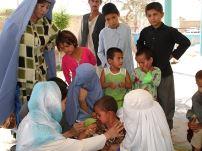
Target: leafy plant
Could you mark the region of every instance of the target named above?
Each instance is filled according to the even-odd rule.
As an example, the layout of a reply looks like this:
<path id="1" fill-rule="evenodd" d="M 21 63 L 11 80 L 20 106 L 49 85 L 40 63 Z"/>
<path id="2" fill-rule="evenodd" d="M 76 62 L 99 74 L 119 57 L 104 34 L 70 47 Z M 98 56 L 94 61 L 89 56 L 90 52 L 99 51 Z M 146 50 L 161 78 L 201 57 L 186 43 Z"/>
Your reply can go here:
<path id="1" fill-rule="evenodd" d="M 70 20 L 70 15 L 65 12 L 65 10 L 61 10 L 60 12 L 57 12 L 53 14 L 53 21 L 60 30 L 62 30 L 66 28 L 67 27 L 68 27 Z"/>

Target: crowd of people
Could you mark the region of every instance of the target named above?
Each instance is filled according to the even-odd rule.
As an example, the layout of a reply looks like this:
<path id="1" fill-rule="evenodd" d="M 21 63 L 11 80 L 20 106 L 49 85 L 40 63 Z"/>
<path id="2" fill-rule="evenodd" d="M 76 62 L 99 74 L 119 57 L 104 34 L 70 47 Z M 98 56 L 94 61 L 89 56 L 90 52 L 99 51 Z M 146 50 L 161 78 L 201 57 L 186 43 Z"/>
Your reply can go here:
<path id="1" fill-rule="evenodd" d="M 170 63 L 171 58 L 179 59 L 190 45 L 190 41 L 176 29 L 165 25 L 162 20 L 164 14 L 162 5 L 158 2 L 150 2 L 145 8 L 145 13 L 150 25 L 142 30 L 136 46 L 135 46 L 131 37 L 131 31 L 130 27 L 119 21 L 120 14 L 115 4 L 107 2 L 102 8 L 102 12 L 98 11 L 103 0 L 88 0 L 91 12 L 83 16 L 78 37 L 68 30 L 60 31 L 52 21 L 52 9 L 56 0 L 24 0 L 6 22 L 0 36 L 0 70 L 0 123 L 3 128 L 10 128 L 17 127 L 16 146 L 12 148 L 18 151 L 34 150 L 39 151 L 69 150 L 80 151 L 93 151 L 97 150 L 108 151 L 174 151 L 171 135 L 171 131 L 173 127 L 173 118 L 175 110 L 175 97 L 173 73 Z M 202 109 L 201 105 L 202 87 L 202 70 L 196 72 L 196 81 L 198 88 L 192 99 L 192 109 L 187 112 L 189 130 L 187 135 L 194 151 L 200 151 L 202 147 Z M 55 47 L 64 53 L 61 64 L 65 79 L 64 81 L 56 77 L 55 54 L 54 56 Z M 134 68 L 133 55 L 138 65 Z"/>

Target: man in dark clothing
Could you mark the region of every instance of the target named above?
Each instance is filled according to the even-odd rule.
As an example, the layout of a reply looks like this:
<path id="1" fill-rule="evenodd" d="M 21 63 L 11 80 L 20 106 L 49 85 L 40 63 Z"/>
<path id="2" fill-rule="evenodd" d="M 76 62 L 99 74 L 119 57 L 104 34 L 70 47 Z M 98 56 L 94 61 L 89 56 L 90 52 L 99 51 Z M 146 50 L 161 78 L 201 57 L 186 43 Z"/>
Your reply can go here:
<path id="1" fill-rule="evenodd" d="M 99 34 L 101 30 L 105 27 L 105 19 L 103 15 L 99 12 L 99 8 L 101 4 L 102 0 L 88 0 L 89 5 L 91 9 L 91 12 L 87 14 L 84 15 L 81 22 L 81 27 L 78 38 L 78 42 L 80 46 L 87 47 L 93 52 L 96 57 L 97 61 L 97 66 L 100 66 L 101 64 L 101 62 L 97 56 L 98 45 L 99 39 Z"/>
<path id="2" fill-rule="evenodd" d="M 145 28 L 141 31 L 139 39 L 137 43 L 137 47 L 138 51 L 142 50 L 144 48 L 148 48 L 152 51 L 153 57 L 153 65 L 159 67 L 161 70 L 162 75 L 161 82 L 158 88 L 158 100 L 164 111 L 170 128 L 171 130 L 173 127 L 173 118 L 175 110 L 175 96 L 174 85 L 173 72 L 169 61 L 170 61 L 171 58 L 179 59 L 188 48 L 190 46 L 190 42 L 189 39 L 182 34 L 176 29 L 172 27 L 166 26 L 161 20 L 164 14 L 163 9 L 161 4 L 157 2 L 152 2 L 147 5 L 145 9 L 146 16 L 151 25 Z M 174 48 L 175 44 L 179 44 L 175 50 Z"/>

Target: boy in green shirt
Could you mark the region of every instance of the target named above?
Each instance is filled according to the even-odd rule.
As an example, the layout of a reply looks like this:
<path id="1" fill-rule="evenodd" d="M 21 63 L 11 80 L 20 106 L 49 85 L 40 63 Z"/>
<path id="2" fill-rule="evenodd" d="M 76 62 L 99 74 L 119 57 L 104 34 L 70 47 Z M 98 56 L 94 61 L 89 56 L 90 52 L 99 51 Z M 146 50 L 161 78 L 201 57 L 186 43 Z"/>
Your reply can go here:
<path id="1" fill-rule="evenodd" d="M 123 53 L 121 49 L 114 47 L 107 49 L 107 59 L 108 63 L 110 66 L 109 68 L 105 68 L 102 70 L 100 79 L 101 85 L 104 90 L 104 95 L 108 95 L 114 97 L 114 98 L 117 102 L 118 106 L 118 108 L 122 107 L 123 103 L 123 100 L 126 93 L 127 89 L 131 89 L 132 86 L 129 74 L 126 70 L 125 68 L 122 68 L 123 62 Z"/>
<path id="2" fill-rule="evenodd" d="M 161 79 L 161 72 L 159 68 L 152 65 L 153 61 L 152 52 L 145 48 L 140 51 L 139 50 L 136 54 L 136 60 L 139 66 L 140 67 L 135 68 L 134 75 L 135 75 L 133 85 L 135 89 L 144 89 L 151 93 L 155 100 L 157 100 L 157 87 L 159 86 Z"/>

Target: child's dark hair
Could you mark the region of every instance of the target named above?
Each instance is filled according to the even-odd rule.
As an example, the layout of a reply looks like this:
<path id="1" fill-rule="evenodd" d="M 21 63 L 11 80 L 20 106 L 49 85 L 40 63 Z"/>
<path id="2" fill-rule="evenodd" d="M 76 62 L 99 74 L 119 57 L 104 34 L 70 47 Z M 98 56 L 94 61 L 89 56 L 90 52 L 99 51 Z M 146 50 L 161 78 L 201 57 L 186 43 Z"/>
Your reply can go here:
<path id="1" fill-rule="evenodd" d="M 37 0 L 37 3 L 41 4 L 46 2 L 51 3 L 51 0 Z"/>
<path id="2" fill-rule="evenodd" d="M 196 73 L 195 78 L 196 80 L 201 79 L 202 79 L 202 70 L 200 70 Z"/>
<path id="3" fill-rule="evenodd" d="M 119 53 L 123 54 L 122 50 L 116 47 L 112 47 L 108 49 L 107 52 L 107 59 L 113 59 L 115 54 L 115 53 Z"/>
<path id="4" fill-rule="evenodd" d="M 48 79 L 48 81 L 54 81 L 58 86 L 61 92 L 62 98 L 62 100 L 66 98 L 68 90 L 67 88 L 67 84 L 61 79 L 57 77 L 53 77 L 53 78 Z"/>
<path id="5" fill-rule="evenodd" d="M 94 105 L 94 109 L 95 107 L 99 107 L 101 110 L 106 111 L 111 111 L 115 113 L 115 115 L 118 109 L 118 106 L 116 100 L 111 96 L 104 96 L 98 100 Z"/>
<path id="6" fill-rule="evenodd" d="M 64 31 L 59 31 L 57 36 L 56 39 L 56 44 L 58 48 L 59 46 L 59 44 L 62 43 L 66 43 L 70 45 L 72 45 L 76 48 L 78 46 L 78 42 L 76 37 L 72 32 L 67 30 L 62 30 Z M 58 50 L 60 50 L 59 48 Z"/>
<path id="7" fill-rule="evenodd" d="M 102 0 L 99 0 L 100 4 L 102 3 Z M 89 1 L 91 0 L 87 0 Z"/>
<path id="8" fill-rule="evenodd" d="M 158 2 L 152 2 L 148 4 L 147 4 L 145 8 L 145 12 L 147 15 L 147 11 L 154 9 L 155 10 L 161 13 L 163 13 L 163 9 L 162 5 Z"/>
<path id="9" fill-rule="evenodd" d="M 116 6 L 112 3 L 109 3 L 105 4 L 102 8 L 102 14 L 105 16 L 109 14 L 113 14 L 114 13 L 118 15 L 120 14 Z"/>
<path id="10" fill-rule="evenodd" d="M 139 50 L 138 50 L 136 54 L 136 57 L 144 54 L 147 60 L 150 60 L 148 59 L 153 58 L 152 52 L 150 50 L 146 48 L 143 49 Z"/>

